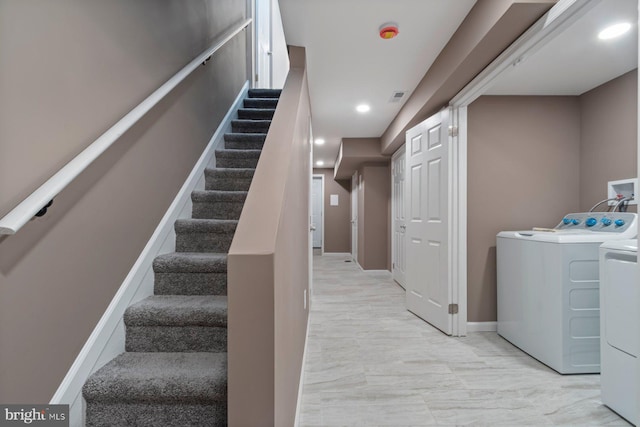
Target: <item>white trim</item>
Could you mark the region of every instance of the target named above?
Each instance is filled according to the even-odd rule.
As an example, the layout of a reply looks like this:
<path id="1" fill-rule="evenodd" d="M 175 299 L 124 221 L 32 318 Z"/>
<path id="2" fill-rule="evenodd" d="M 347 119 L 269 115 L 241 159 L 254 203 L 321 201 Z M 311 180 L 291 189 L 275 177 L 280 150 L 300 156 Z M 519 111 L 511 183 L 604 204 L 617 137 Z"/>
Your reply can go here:
<path id="1" fill-rule="evenodd" d="M 467 132 L 467 107 L 480 96 L 505 72 L 512 66 L 541 48 L 602 0 L 560 0 L 541 18 L 458 93 L 448 104 L 452 109 L 452 125 L 457 128 L 457 136 L 453 137 L 454 160 L 452 166 L 452 233 L 451 240 L 454 247 L 452 259 L 453 302 L 458 304 L 458 314 L 453 317 L 453 336 L 464 336 L 475 327 L 473 322 L 467 322 L 467 280 L 467 152 L 468 137 Z"/>
<path id="2" fill-rule="evenodd" d="M 311 318 L 311 313 L 309 309 L 309 314 L 307 318 L 307 323 L 305 339 L 305 344 L 303 354 L 300 377 L 299 378 L 299 385 L 297 399 L 296 410 L 294 422 L 294 427 L 298 427 L 300 420 L 303 395 L 304 381 L 304 375 L 307 355 L 309 335 L 309 326 Z M 310 307 L 311 296 L 309 294 L 309 302 L 308 306 Z"/>
<path id="3" fill-rule="evenodd" d="M 322 255 L 337 256 L 347 256 L 351 257 L 352 254 L 349 252 L 326 252 Z"/>
<path id="4" fill-rule="evenodd" d="M 397 254 L 396 253 L 396 245 L 395 218 L 395 213 L 397 209 L 396 202 L 396 191 L 395 187 L 396 179 L 395 167 L 398 157 L 404 154 L 406 156 L 406 147 L 406 143 L 403 143 L 393 154 L 391 157 L 391 214 L 389 219 L 390 225 L 390 236 L 389 236 L 391 243 L 391 271 L 394 281 L 404 289 L 406 284 L 400 284 L 398 280 L 396 280 L 395 272 L 396 268 L 395 262 Z M 403 190 L 403 201 L 406 199 L 407 195 L 406 187 Z M 404 182 L 406 183 L 406 169 L 405 172 L 405 178 Z M 406 157 L 404 162 L 406 165 Z"/>
<path id="5" fill-rule="evenodd" d="M 320 208 L 321 224 L 322 230 L 320 251 L 322 256 L 326 252 L 324 251 L 325 245 L 325 179 L 324 174 L 312 174 L 312 184 L 314 179 L 321 179 L 321 204 Z M 318 249 L 313 246 L 313 241 L 312 243 L 312 249 Z M 313 198 L 313 192 L 312 195 Z"/>
<path id="6" fill-rule="evenodd" d="M 490 321 L 488 322 L 467 322 L 466 326 L 466 330 L 468 333 L 481 332 L 497 332 L 497 321 Z"/>
<path id="7" fill-rule="evenodd" d="M 120 287 L 50 401 L 51 404 L 70 404 L 70 421 L 72 426 L 83 426 L 83 400 L 81 394 L 82 388 L 88 377 L 109 361 L 124 351 L 125 328 L 123 321 L 124 311 L 133 303 L 153 294 L 154 275 L 152 265 L 154 258 L 161 254 L 175 251 L 175 237 L 174 224 L 176 219 L 191 217 L 191 192 L 196 189 L 204 189 L 204 171 L 207 166 L 215 163 L 215 150 L 223 140 L 224 133 L 229 131 L 237 110 L 245 96 L 249 86 L 247 81 L 211 139 L 189 176 L 160 222 L 150 239 Z"/>
<path id="8" fill-rule="evenodd" d="M 226 43 L 250 24 L 252 19 L 248 19 L 232 30 L 227 32 L 214 44 L 194 59 L 128 113 L 63 167 L 0 220 L 0 234 L 13 235 L 35 216 L 35 214 L 51 201 L 79 175 L 141 118 L 196 69 L 206 62 L 210 57 Z"/>
<path id="9" fill-rule="evenodd" d="M 465 336 L 467 332 L 467 171 L 466 167 L 467 161 L 466 107 L 451 108 L 451 127 L 456 130 L 451 139 L 451 170 L 450 174 L 452 181 L 450 222 L 452 235 L 450 236 L 451 252 L 451 267 L 450 274 L 452 286 L 452 303 L 458 304 L 458 314 L 453 314 L 452 323 L 452 336 Z"/>

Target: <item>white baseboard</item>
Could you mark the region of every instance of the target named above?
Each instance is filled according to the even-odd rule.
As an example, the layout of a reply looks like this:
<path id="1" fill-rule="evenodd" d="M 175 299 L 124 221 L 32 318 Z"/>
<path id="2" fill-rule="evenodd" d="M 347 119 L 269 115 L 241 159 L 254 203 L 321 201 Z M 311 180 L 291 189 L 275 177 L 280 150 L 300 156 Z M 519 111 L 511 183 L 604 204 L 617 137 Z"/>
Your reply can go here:
<path id="1" fill-rule="evenodd" d="M 249 82 L 246 82 L 234 103 L 211 138 L 206 148 L 134 265 L 120 287 L 57 390 L 51 399 L 50 404 L 70 404 L 70 426 L 84 426 L 84 401 L 81 390 L 89 376 L 125 350 L 125 327 L 123 321 L 124 312 L 130 305 L 153 294 L 154 273 L 152 267 L 153 261 L 158 255 L 175 251 L 175 240 L 174 221 L 178 219 L 191 217 L 191 194 L 193 190 L 204 189 L 205 182 L 204 171 L 207 166 L 215 164 L 215 150 L 224 138 L 224 133 L 230 131 L 232 120 L 236 118 L 236 112 L 248 90 Z"/>
<path id="2" fill-rule="evenodd" d="M 497 332 L 497 321 L 491 321 L 489 322 L 467 322 L 467 333 L 478 332 Z"/>
<path id="3" fill-rule="evenodd" d="M 308 346 L 309 328 L 311 314 L 309 309 L 309 315 L 307 319 L 307 324 L 305 340 L 301 370 L 299 382 L 299 387 L 297 399 L 296 411 L 294 423 L 294 427 L 299 427 L 301 409 L 302 403 L 303 392 L 304 380 L 304 375 L 306 360 Z M 310 307 L 310 303 L 308 306 Z"/>

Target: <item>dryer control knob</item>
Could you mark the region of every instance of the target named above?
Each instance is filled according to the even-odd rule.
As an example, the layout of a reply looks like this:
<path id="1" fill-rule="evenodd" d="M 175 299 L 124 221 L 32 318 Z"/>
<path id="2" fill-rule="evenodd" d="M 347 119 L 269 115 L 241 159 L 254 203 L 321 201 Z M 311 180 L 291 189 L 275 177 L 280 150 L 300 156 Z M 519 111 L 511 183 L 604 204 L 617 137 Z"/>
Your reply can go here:
<path id="1" fill-rule="evenodd" d="M 566 217 L 564 218 L 563 218 L 562 222 L 564 223 L 562 224 L 569 225 L 571 223 L 571 219 Z"/>
<path id="2" fill-rule="evenodd" d="M 601 219 L 601 224 L 602 222 L 603 226 L 607 226 L 611 225 L 612 221 L 610 218 L 607 218 L 605 217 Z"/>
<path id="3" fill-rule="evenodd" d="M 571 220 L 573 221 L 571 221 L 573 225 L 577 225 L 580 224 L 580 220 L 575 218 L 573 219 Z"/>
<path id="4" fill-rule="evenodd" d="M 597 222 L 596 218 L 591 217 L 586 220 L 586 226 L 588 227 L 592 227 L 596 225 L 597 223 Z"/>
<path id="5" fill-rule="evenodd" d="M 625 223 L 626 222 L 622 219 L 616 219 L 615 221 L 615 225 L 619 227 L 623 226 Z"/>

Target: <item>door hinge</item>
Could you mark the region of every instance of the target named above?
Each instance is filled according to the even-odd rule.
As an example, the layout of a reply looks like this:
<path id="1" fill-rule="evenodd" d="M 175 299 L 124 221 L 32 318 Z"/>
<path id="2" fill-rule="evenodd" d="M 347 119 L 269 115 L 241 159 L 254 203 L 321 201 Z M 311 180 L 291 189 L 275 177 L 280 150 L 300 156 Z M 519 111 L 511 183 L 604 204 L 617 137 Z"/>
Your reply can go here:
<path id="1" fill-rule="evenodd" d="M 453 137 L 457 137 L 458 135 L 458 127 L 456 126 L 449 126 L 448 131 L 449 136 Z"/>
<path id="2" fill-rule="evenodd" d="M 256 72 L 255 77 L 255 82 L 258 82 L 259 78 L 259 76 Z"/>
<path id="3" fill-rule="evenodd" d="M 451 314 L 457 314 L 458 312 L 458 304 L 449 304 L 448 309 L 448 313 Z"/>

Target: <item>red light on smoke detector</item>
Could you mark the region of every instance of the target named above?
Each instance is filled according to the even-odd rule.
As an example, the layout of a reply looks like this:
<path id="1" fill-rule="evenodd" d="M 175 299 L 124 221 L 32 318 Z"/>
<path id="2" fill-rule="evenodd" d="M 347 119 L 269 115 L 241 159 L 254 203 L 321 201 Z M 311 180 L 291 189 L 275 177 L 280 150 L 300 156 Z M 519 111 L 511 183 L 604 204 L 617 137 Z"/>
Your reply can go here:
<path id="1" fill-rule="evenodd" d="M 395 37 L 399 34 L 399 30 L 397 25 L 395 24 L 388 23 L 386 24 L 385 24 L 380 27 L 379 34 L 382 39 L 391 39 Z"/>

